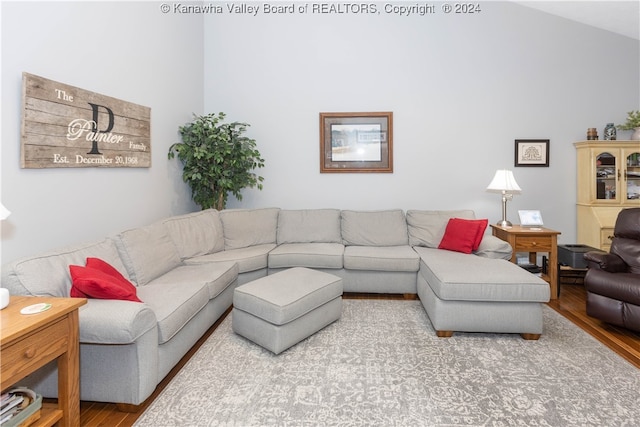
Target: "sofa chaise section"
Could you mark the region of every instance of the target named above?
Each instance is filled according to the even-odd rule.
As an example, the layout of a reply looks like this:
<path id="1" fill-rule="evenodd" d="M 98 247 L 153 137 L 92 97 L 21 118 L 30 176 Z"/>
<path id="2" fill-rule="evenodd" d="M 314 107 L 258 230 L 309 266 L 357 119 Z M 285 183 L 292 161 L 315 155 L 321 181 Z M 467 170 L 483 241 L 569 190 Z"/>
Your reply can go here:
<path id="1" fill-rule="evenodd" d="M 454 331 L 465 332 L 517 333 L 528 339 L 537 339 L 542 332 L 542 303 L 549 301 L 550 292 L 548 283 L 509 261 L 512 249 L 508 244 L 493 236 L 485 234 L 475 253 L 467 254 L 438 248 L 451 218 L 474 219 L 474 211 L 407 211 L 407 221 L 411 241 L 420 257 L 420 267 L 417 279 L 417 293 L 438 335 L 443 337 L 451 336 Z"/>
<path id="2" fill-rule="evenodd" d="M 548 283 L 507 260 L 485 258 L 437 249 L 417 247 L 416 251 L 420 254 L 421 264 L 417 284 L 418 295 L 433 325 L 439 336 L 449 336 L 455 331 L 465 332 L 520 333 L 527 339 L 537 339 L 542 332 L 542 303 L 549 301 L 550 292 Z"/>

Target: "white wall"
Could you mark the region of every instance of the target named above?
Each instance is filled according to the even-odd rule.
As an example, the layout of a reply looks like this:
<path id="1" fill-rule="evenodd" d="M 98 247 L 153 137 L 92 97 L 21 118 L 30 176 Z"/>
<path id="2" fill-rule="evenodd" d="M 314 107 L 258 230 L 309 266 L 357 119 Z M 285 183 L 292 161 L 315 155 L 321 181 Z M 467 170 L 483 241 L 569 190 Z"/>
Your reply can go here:
<path id="1" fill-rule="evenodd" d="M 245 190 L 242 203 L 230 199 L 229 207 L 278 206 L 284 208 L 331 207 L 361 209 L 403 208 L 428 209 L 474 208 L 478 217 L 488 217 L 492 223 L 501 218 L 500 196 L 485 191 L 496 169 L 511 168 L 523 192 L 509 204 L 509 218 L 517 222 L 517 209 L 541 209 L 546 225 L 562 232 L 560 242 L 575 242 L 575 141 L 585 139 L 587 127 L 597 127 L 601 135 L 606 122 L 622 123 L 628 110 L 640 108 L 640 49 L 638 41 L 511 3 L 483 1 L 481 13 L 472 16 L 436 15 L 406 17 L 385 14 L 378 2 L 379 15 L 348 14 L 234 15 L 227 13 L 205 17 L 205 111 L 226 111 L 229 119 L 251 122 L 248 134 L 256 140 L 267 166 L 257 172 L 265 177 L 264 191 Z M 394 174 L 319 174 L 319 111 L 394 111 Z M 550 138 L 550 168 L 514 168 L 514 139 Z"/>
<path id="2" fill-rule="evenodd" d="M 484 191 L 497 168 L 512 168 L 524 192 L 508 206 L 511 220 L 521 208 L 541 209 L 548 225 L 563 232 L 560 241 L 575 242 L 575 154 L 572 142 L 583 139 L 587 128 L 624 120 L 627 111 L 640 108 L 640 49 L 637 41 L 513 4 L 485 2 L 480 15 L 407 17 L 352 15 L 242 16 L 162 13 L 159 2 L 1 2 L 1 199 L 13 214 L 1 224 L 2 258 L 6 261 L 72 243 L 97 239 L 174 214 L 197 210 L 182 179 L 179 162 L 166 160 L 168 146 L 180 139 L 176 128 L 191 119 L 191 113 L 226 111 L 230 120 L 247 121 L 266 162 L 264 191 L 246 191 L 243 203 L 232 200 L 229 207 L 279 206 L 284 208 L 325 207 L 368 209 L 398 208 L 441 209 L 468 207 L 495 223 L 501 214 L 499 196 Z M 143 169 L 19 169 L 22 71 L 152 108 L 152 167 Z M 319 174 L 318 113 L 324 111 L 394 111 L 394 174 Z M 513 168 L 513 141 L 517 138 L 549 138 L 551 142 L 551 168 Z"/>
<path id="3" fill-rule="evenodd" d="M 167 159 L 168 146 L 179 140 L 178 127 L 191 119 L 193 113 L 201 113 L 203 105 L 202 85 L 203 77 L 203 20 L 201 16 L 162 14 L 158 2 L 3 2 L 2 7 L 2 91 L 1 170 L 2 202 L 12 213 L 8 220 L 2 222 L 2 255 L 4 261 L 73 243 L 96 240 L 129 228 L 149 223 L 156 219 L 197 209 L 190 200 L 190 192 L 181 179 L 181 168 L 178 163 Z M 20 168 L 20 136 L 23 71 L 77 87 L 150 107 L 152 164 L 151 168 L 24 169 Z"/>

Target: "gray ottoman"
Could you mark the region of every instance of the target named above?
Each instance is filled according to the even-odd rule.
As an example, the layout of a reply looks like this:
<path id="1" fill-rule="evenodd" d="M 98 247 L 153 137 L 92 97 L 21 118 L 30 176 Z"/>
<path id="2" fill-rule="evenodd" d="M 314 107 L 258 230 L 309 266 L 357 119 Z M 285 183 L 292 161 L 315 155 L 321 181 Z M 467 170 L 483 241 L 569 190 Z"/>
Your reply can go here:
<path id="1" fill-rule="evenodd" d="M 234 332 L 260 345 L 276 354 L 280 353 L 337 320 L 341 317 L 343 287 L 341 278 L 330 274 L 306 268 L 296 267 L 258 279 L 238 287 L 234 291 L 232 317 L 232 325 Z"/>

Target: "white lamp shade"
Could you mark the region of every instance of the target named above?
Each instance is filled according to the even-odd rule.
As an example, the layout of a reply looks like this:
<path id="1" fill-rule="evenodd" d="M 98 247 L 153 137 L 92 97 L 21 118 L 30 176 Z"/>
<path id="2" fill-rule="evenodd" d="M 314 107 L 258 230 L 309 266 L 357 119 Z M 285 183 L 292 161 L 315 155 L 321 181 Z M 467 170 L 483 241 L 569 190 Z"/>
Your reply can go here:
<path id="1" fill-rule="evenodd" d="M 505 193 L 519 194 L 522 190 L 518 185 L 515 179 L 511 170 L 497 170 L 491 182 L 487 188 L 487 191 L 492 192 L 500 193 L 507 192 Z"/>

